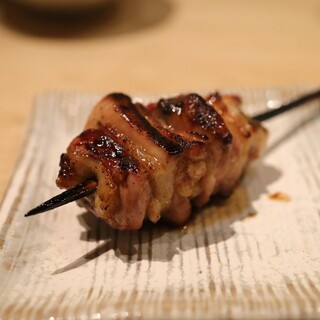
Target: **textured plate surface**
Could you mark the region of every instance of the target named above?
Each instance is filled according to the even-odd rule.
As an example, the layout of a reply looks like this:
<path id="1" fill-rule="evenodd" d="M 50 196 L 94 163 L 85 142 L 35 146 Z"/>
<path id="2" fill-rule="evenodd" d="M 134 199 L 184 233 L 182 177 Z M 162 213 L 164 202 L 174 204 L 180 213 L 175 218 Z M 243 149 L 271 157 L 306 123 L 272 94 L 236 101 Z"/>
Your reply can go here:
<path id="1" fill-rule="evenodd" d="M 72 137 L 79 133 L 92 106 L 100 97 L 95 95 L 63 94 L 43 95 L 37 100 L 29 133 L 22 156 L 2 205 L 0 215 L 0 319 L 58 319 L 177 318 L 181 319 L 244 318 L 316 318 L 320 317 L 320 118 L 320 102 L 315 102 L 266 122 L 270 132 L 269 145 L 264 157 L 250 166 L 241 182 L 229 199 L 213 202 L 195 214 L 194 218 L 183 228 L 174 229 L 164 225 L 147 225 L 139 232 L 120 232 L 111 229 L 73 203 L 52 212 L 28 218 L 22 217 L 27 210 L 58 192 L 54 182 L 57 174 L 59 157 Z M 232 90 L 243 96 L 244 108 L 252 114 L 297 96 L 308 89 L 287 88 L 262 90 Z"/>

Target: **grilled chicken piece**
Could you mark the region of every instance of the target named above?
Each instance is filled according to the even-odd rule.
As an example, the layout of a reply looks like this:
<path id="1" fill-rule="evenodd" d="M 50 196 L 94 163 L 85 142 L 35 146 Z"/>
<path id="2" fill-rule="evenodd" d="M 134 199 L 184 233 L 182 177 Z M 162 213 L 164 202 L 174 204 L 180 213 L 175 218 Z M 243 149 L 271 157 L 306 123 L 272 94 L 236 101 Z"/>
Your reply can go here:
<path id="1" fill-rule="evenodd" d="M 114 93 L 107 96 L 95 106 L 82 133 L 72 141 L 67 150 L 61 157 L 59 174 L 56 182 L 59 187 L 68 189 L 86 180 L 95 179 L 98 184 L 96 192 L 78 201 L 80 205 L 84 206 L 114 228 L 134 230 L 141 227 L 146 218 L 156 223 L 161 217 L 175 224 L 183 224 L 190 217 L 192 205 L 200 207 L 206 204 L 213 194 L 228 195 L 234 188 L 249 161 L 259 156 L 263 150 L 266 142 L 267 132 L 258 122 L 249 119 L 240 111 L 241 100 L 235 96 L 221 96 L 216 93 L 204 98 L 196 94 L 181 95 L 144 106 L 139 103 L 134 103 L 127 95 Z"/>

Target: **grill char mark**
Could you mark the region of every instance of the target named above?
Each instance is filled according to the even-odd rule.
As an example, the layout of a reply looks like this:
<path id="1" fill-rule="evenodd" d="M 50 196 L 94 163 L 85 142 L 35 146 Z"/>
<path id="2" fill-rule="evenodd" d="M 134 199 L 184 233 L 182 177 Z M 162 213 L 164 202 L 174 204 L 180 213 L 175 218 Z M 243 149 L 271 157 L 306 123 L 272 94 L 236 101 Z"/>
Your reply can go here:
<path id="1" fill-rule="evenodd" d="M 92 157 L 96 160 L 103 164 L 104 167 L 114 171 L 114 168 L 119 168 L 123 172 L 139 173 L 139 162 L 131 156 L 127 150 L 121 145 L 112 139 L 108 133 L 103 132 L 103 128 L 100 129 L 90 129 L 86 130 L 79 135 L 79 145 L 83 146 L 88 152 L 88 157 Z"/>
<path id="2" fill-rule="evenodd" d="M 157 107 L 161 110 L 163 114 L 169 116 L 173 114 L 179 115 L 185 115 L 191 123 L 200 126 L 205 132 L 209 132 L 219 140 L 224 144 L 222 145 L 228 145 L 232 143 L 232 135 L 222 118 L 215 109 L 208 104 L 202 97 L 197 94 L 192 93 L 188 95 L 182 95 L 174 98 L 166 99 L 162 99 L 158 102 Z"/>
<path id="3" fill-rule="evenodd" d="M 65 153 L 63 153 L 62 155 L 61 153 L 59 165 L 60 166 L 59 177 L 60 177 L 65 180 L 70 180 L 73 178 L 74 174 L 74 168 L 70 160 L 69 156 Z"/>
<path id="4" fill-rule="evenodd" d="M 139 111 L 136 105 L 132 103 L 131 99 L 125 95 L 119 94 L 113 94 L 112 97 L 115 101 L 117 111 L 121 113 L 121 115 L 131 126 L 133 128 L 140 133 L 146 135 L 154 143 L 165 150 L 171 155 L 175 155 L 179 154 L 184 151 L 184 147 L 181 143 L 177 143 L 171 140 L 164 135 L 156 128 L 151 125 L 148 121 Z"/>

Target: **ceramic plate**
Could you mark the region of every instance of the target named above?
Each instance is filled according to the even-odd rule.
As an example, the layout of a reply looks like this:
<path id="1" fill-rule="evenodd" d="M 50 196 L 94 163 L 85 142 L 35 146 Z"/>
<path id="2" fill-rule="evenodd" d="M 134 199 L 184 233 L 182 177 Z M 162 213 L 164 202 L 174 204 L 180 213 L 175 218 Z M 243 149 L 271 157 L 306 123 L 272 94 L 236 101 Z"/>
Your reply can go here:
<path id="1" fill-rule="evenodd" d="M 54 94 L 43 95 L 37 101 L 23 153 L 1 207 L 0 222 L 0 319 L 159 319 L 168 318 L 177 319 L 320 318 L 320 310 L 320 108 L 319 100 L 265 122 L 271 134 L 265 156 L 250 166 L 241 182 L 228 199 L 215 201 L 196 213 L 184 228 L 174 228 L 161 224 L 147 224 L 138 232 L 121 232 L 113 230 L 74 203 L 41 215 L 25 218 L 24 212 L 59 192 L 55 184 L 60 154 L 64 151 L 71 138 L 80 133 L 91 108 L 101 96 L 86 94 Z M 250 115 L 268 108 L 278 107 L 279 103 L 295 97 L 311 88 L 283 88 L 285 89 L 231 90 L 243 97 L 244 108 Z"/>

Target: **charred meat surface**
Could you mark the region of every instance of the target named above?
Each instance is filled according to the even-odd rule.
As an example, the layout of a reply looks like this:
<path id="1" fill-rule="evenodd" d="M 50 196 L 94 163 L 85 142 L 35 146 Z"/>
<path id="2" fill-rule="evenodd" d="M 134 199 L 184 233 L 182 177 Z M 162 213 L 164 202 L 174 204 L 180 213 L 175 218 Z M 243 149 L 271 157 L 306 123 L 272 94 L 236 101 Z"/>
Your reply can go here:
<path id="1" fill-rule="evenodd" d="M 130 97 L 120 93 L 114 93 L 105 97 L 93 108 L 83 132 L 71 142 L 66 152 L 61 157 L 59 174 L 56 182 L 59 187 L 68 189 L 86 180 L 97 180 L 97 191 L 77 202 L 115 228 L 133 230 L 141 228 L 144 220 L 148 219 L 155 223 L 161 218 L 175 224 L 183 224 L 190 217 L 192 205 L 200 207 L 206 204 L 213 194 L 228 195 L 234 188 L 248 163 L 260 155 L 264 148 L 268 132 L 259 123 L 245 116 L 240 110 L 241 100 L 236 96 L 222 96 L 217 93 L 213 93 L 205 97 L 193 93 L 160 100 L 145 106 L 133 102 Z"/>

